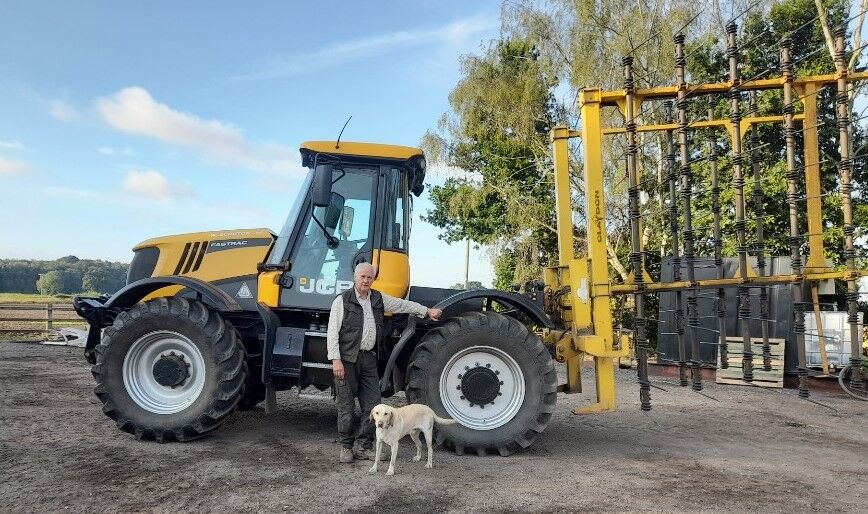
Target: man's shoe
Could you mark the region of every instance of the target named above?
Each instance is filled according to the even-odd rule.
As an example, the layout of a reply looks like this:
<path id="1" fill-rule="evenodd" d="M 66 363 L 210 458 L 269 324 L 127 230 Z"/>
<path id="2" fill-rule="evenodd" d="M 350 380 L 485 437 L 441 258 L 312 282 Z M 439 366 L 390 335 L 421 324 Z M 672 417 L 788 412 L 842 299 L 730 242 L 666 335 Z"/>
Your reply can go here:
<path id="1" fill-rule="evenodd" d="M 339 460 L 340 463 L 352 463 L 354 460 L 354 454 L 351 448 L 341 448 Z"/>
<path id="2" fill-rule="evenodd" d="M 361 460 L 368 460 L 373 461 L 375 458 L 375 449 L 371 448 L 362 448 L 355 452 L 355 458 Z M 389 452 L 385 448 L 381 449 L 380 461 L 385 461 L 389 460 Z"/>

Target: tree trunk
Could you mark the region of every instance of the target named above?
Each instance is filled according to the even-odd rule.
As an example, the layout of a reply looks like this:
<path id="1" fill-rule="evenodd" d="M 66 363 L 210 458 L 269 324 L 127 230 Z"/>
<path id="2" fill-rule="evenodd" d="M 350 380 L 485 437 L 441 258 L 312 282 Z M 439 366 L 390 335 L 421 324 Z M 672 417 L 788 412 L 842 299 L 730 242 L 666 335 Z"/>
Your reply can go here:
<path id="1" fill-rule="evenodd" d="M 613 268 L 619 275 L 622 281 L 626 281 L 628 277 L 627 271 L 623 265 L 620 261 L 615 251 L 607 237 L 607 250 L 609 261 Z"/>

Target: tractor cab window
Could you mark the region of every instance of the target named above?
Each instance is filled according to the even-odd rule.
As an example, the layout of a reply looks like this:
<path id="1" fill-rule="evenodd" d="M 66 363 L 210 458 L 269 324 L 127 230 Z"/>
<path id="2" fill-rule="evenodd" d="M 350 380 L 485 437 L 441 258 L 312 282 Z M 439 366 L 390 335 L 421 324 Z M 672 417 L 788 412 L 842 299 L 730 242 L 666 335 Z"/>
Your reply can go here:
<path id="1" fill-rule="evenodd" d="M 392 250 L 407 251 L 409 233 L 408 228 L 408 217 L 409 211 L 408 200 L 407 175 L 398 169 L 392 169 L 386 187 L 386 207 L 384 229 L 385 238 L 383 248 Z"/>
<path id="2" fill-rule="evenodd" d="M 308 218 L 304 234 L 296 249 L 292 262 L 293 275 L 298 278 L 299 288 L 313 287 L 314 283 L 334 294 L 341 291 L 335 289 L 345 289 L 348 281 L 351 288 L 353 277 L 353 263 L 356 256 L 370 248 L 370 231 L 376 170 L 347 168 L 335 174 L 329 207 L 316 207 Z"/>

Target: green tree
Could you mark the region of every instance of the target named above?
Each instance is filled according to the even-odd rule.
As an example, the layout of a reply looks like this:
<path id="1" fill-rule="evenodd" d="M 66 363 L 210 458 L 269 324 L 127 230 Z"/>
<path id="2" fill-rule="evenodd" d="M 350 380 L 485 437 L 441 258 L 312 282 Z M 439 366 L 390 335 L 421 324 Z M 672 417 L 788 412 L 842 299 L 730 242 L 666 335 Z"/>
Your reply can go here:
<path id="1" fill-rule="evenodd" d="M 109 293 L 117 291 L 125 285 L 128 264 L 117 262 L 112 262 L 65 257 L 60 259 L 51 261 L 0 259 L 0 292 L 38 293 L 36 285 L 39 276 L 51 271 L 57 271 L 61 277 L 61 285 L 60 292 L 70 294 L 78 293 L 84 290 L 93 290 Z"/>
<path id="2" fill-rule="evenodd" d="M 105 269 L 94 267 L 90 268 L 83 274 L 81 288 L 84 291 L 105 292 L 111 290 L 110 280 L 109 276 Z"/>
<path id="3" fill-rule="evenodd" d="M 438 133 L 428 133 L 423 143 L 430 156 L 466 172 L 465 177 L 447 179 L 444 185 L 432 187 L 431 194 L 433 206 L 423 218 L 443 230 L 439 237 L 449 243 L 466 239 L 495 247 L 497 252 L 504 255 L 519 248 L 531 248 L 531 264 L 510 280 L 520 282 L 540 275 L 541 267 L 548 264 L 556 251 L 553 186 L 547 170 L 550 166 L 548 147 L 548 131 L 557 116 L 552 92 L 556 79 L 529 40 L 519 38 L 507 38 L 494 44 L 481 56 L 465 56 L 462 62 L 463 76 L 450 95 L 451 112 L 442 117 Z"/>
<path id="4" fill-rule="evenodd" d="M 56 295 L 63 292 L 63 276 L 60 271 L 54 270 L 55 271 L 50 271 L 40 275 L 36 283 L 37 290 L 43 295 Z"/>
<path id="5" fill-rule="evenodd" d="M 467 285 L 467 289 L 483 289 L 484 287 L 482 283 L 478 281 L 468 281 Z M 465 289 L 463 281 L 458 283 L 454 284 L 449 288 L 452 289 L 463 290 Z"/>

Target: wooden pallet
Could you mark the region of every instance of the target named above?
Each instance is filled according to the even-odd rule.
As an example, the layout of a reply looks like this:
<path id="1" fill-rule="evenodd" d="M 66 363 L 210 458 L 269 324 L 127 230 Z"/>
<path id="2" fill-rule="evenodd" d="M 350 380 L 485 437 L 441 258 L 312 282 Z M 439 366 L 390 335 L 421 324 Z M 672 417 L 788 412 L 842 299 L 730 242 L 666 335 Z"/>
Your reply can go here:
<path id="1" fill-rule="evenodd" d="M 728 348 L 728 367 L 724 369 L 720 367 L 719 356 L 718 360 L 718 367 L 716 375 L 716 382 L 721 384 L 748 385 L 752 384 L 757 386 L 775 388 L 783 388 L 784 378 L 784 356 L 785 340 L 769 338 L 769 342 L 771 357 L 771 371 L 763 370 L 762 338 L 751 338 L 753 355 L 753 381 L 749 383 L 744 381 L 742 365 L 743 341 L 742 337 L 727 337 Z"/>

